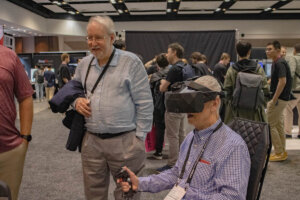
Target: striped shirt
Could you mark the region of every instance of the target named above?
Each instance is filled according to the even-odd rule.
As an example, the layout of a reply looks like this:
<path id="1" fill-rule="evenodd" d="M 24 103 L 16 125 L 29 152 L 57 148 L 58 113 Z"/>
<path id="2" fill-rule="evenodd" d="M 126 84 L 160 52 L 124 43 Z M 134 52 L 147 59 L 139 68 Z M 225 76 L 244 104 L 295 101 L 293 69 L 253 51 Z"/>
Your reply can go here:
<path id="1" fill-rule="evenodd" d="M 198 164 L 187 191 L 183 199 L 188 200 L 217 199 L 244 200 L 246 197 L 248 182 L 250 171 L 250 157 L 247 146 L 241 137 L 227 126 L 224 124 L 211 136 L 202 158 Z M 219 120 L 214 124 L 206 129 L 189 133 L 181 146 L 178 160 L 175 166 L 171 169 L 165 171 L 158 175 L 152 175 L 148 177 L 139 177 L 139 191 L 150 192 L 155 193 L 164 190 L 170 189 L 176 184 L 186 157 L 188 149 L 193 137 L 194 138 L 189 158 L 184 173 L 183 179 L 179 180 L 179 184 L 181 187 L 185 187 L 186 180 L 204 144 L 209 136 L 217 126 L 221 120 Z"/>
<path id="2" fill-rule="evenodd" d="M 146 135 L 152 128 L 153 108 L 152 96 L 151 93 L 146 72 L 140 59 L 133 53 L 116 49 L 115 54 L 111 61 L 110 66 L 96 88 L 93 95 L 90 97 L 91 103 L 91 117 L 86 118 L 86 127 L 89 132 L 100 133 L 110 133 L 112 134 L 136 129 L 136 135 L 142 139 L 145 139 Z M 90 96 L 90 93 L 103 68 L 99 66 L 97 59 L 94 59 L 91 64 L 91 68 L 88 76 L 86 85 L 87 91 L 87 95 Z M 76 70 L 74 79 L 81 82 L 83 85 L 85 79 L 88 66 L 93 56 L 93 54 L 84 58 L 79 64 Z"/>

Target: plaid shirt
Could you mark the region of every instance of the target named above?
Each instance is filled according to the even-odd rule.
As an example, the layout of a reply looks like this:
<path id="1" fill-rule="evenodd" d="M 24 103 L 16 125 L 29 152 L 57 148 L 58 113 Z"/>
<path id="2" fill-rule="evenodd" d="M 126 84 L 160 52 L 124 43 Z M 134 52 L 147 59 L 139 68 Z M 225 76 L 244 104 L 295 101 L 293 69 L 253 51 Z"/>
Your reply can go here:
<path id="1" fill-rule="evenodd" d="M 199 200 L 204 199 L 241 200 L 246 198 L 247 189 L 250 170 L 250 158 L 247 146 L 241 137 L 224 124 L 211 137 L 209 142 L 205 150 L 202 158 L 199 162 L 187 191 L 183 199 L 190 200 L 195 199 Z M 176 184 L 182 168 L 191 141 L 194 135 L 194 140 L 184 174 L 183 179 L 179 180 L 179 184 L 181 187 L 185 187 L 186 180 L 199 153 L 208 137 L 221 121 L 219 119 L 214 125 L 204 130 L 189 133 L 181 146 L 178 160 L 176 164 L 173 168 L 158 175 L 152 175 L 148 177 L 139 177 L 139 191 L 150 192 L 155 193 L 163 190 L 170 189 Z"/>

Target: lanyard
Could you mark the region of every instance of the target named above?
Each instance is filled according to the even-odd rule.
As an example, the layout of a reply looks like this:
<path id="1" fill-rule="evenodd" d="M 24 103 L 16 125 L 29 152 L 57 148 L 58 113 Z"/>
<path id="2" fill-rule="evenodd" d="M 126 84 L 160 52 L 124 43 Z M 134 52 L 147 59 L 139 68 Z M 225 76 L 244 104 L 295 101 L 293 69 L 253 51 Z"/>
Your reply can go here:
<path id="1" fill-rule="evenodd" d="M 191 184 L 190 183 L 195 172 L 196 167 L 203 155 L 206 147 L 209 142 L 210 138 L 212 135 L 214 133 L 223 125 L 222 120 L 209 136 L 203 146 L 203 147 L 200 152 L 194 164 L 186 182 L 187 184 Z M 179 179 L 182 179 L 184 174 L 185 169 L 188 159 L 190 155 L 190 153 L 194 138 L 194 135 L 190 143 L 188 151 L 186 157 L 185 161 L 180 174 Z"/>
<path id="2" fill-rule="evenodd" d="M 104 74 L 107 70 L 113 57 L 115 53 L 115 47 L 111 55 L 110 56 L 108 61 L 104 67 L 104 68 L 102 72 L 95 83 L 91 91 L 91 95 L 93 94 L 95 89 L 96 89 L 97 86 Z M 86 84 L 87 78 L 88 77 L 91 66 L 91 64 L 93 61 L 95 57 L 93 56 L 92 60 L 90 62 L 88 67 L 87 72 L 84 83 L 84 91 L 87 96 Z"/>

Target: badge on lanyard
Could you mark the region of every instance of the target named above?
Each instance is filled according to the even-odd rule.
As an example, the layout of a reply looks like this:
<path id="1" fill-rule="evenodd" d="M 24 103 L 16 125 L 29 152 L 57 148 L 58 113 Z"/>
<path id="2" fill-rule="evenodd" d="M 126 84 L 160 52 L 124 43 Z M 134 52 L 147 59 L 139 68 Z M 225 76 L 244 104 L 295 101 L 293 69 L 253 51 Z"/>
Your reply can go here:
<path id="1" fill-rule="evenodd" d="M 181 200 L 184 196 L 186 193 L 186 189 L 176 184 L 164 199 L 165 200 Z"/>

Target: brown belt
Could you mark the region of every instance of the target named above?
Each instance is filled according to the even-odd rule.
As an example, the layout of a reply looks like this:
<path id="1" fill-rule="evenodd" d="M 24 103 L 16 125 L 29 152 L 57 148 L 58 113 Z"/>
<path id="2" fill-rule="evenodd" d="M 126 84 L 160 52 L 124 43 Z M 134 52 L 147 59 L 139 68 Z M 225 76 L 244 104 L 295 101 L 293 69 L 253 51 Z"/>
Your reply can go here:
<path id="1" fill-rule="evenodd" d="M 97 133 L 89 132 L 89 133 L 98 137 L 102 139 L 106 139 L 115 137 L 131 132 L 136 130 L 134 129 L 132 130 L 127 131 L 116 133 Z"/>

